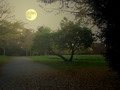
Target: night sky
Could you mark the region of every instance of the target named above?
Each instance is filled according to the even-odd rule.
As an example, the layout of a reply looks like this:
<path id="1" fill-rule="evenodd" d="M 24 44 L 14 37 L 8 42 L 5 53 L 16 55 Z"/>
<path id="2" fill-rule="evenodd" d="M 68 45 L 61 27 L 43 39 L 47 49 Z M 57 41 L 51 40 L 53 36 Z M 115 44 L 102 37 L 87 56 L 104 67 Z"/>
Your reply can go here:
<path id="1" fill-rule="evenodd" d="M 36 29 L 40 26 L 44 26 L 42 25 L 50 27 L 51 29 L 56 30 L 60 27 L 59 26 L 60 21 L 64 18 L 62 17 L 66 17 L 71 20 L 74 20 L 74 16 L 72 14 L 68 13 L 61 13 L 57 14 L 59 13 L 55 11 L 55 12 L 50 13 L 45 11 L 46 10 L 49 8 L 49 9 L 51 8 L 55 8 L 59 5 L 56 3 L 55 3 L 52 5 L 46 5 L 46 6 L 42 3 L 36 1 L 38 0 L 8 0 L 10 5 L 13 9 L 13 14 L 15 15 L 14 19 L 15 17 L 15 20 L 24 22 L 25 23 L 25 27 L 29 29 L 31 29 L 38 30 Z M 38 15 L 36 19 L 32 21 L 27 20 L 25 16 L 25 12 L 29 9 L 34 9 L 36 10 Z M 43 6 L 45 9 L 44 11 L 42 8 L 40 8 L 39 4 Z"/>

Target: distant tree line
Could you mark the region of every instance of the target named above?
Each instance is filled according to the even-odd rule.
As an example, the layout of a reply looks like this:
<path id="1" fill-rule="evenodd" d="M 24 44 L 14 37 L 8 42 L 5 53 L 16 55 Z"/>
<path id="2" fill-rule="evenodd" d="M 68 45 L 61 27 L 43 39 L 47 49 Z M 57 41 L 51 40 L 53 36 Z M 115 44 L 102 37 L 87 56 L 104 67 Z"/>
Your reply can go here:
<path id="1" fill-rule="evenodd" d="M 6 1 L 8 0 L 0 0 L 0 55 L 28 55 L 28 52 L 30 55 L 30 53 L 29 49 L 31 44 L 33 32 L 25 28 L 23 22 L 13 21 L 14 17 L 14 15 L 12 13 L 12 9 L 8 2 Z"/>
<path id="2" fill-rule="evenodd" d="M 71 59 L 69 60 L 72 60 L 74 54 L 102 54 L 100 53 L 96 53 L 100 51 L 96 49 L 100 47 L 99 46 L 96 48 L 90 46 L 92 46 L 95 39 L 95 37 L 91 30 L 86 27 L 84 27 L 80 26 L 78 22 L 73 23 L 75 22 L 70 21 L 66 18 L 65 18 L 61 21 L 60 26 L 62 27 L 58 30 L 53 32 L 50 28 L 41 26 L 42 27 L 38 28 L 38 31 L 34 32 L 35 31 L 24 28 L 24 24 L 19 22 L 15 22 L 13 23 L 6 21 L 2 24 L 0 26 L 0 55 L 18 56 L 39 55 L 56 55 L 64 59 L 65 59 L 62 55 L 66 54 L 71 55 Z M 97 52 L 93 53 L 95 50 L 95 48 Z"/>

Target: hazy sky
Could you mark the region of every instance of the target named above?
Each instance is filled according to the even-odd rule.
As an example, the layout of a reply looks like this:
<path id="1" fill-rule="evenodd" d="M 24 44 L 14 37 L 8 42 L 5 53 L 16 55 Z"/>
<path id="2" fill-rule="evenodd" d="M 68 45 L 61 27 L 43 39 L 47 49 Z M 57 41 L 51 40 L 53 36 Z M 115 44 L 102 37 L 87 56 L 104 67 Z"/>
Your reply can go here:
<path id="1" fill-rule="evenodd" d="M 63 17 L 67 17 L 68 19 L 73 20 L 74 18 L 74 16 L 69 13 L 65 13 L 57 14 L 56 16 L 56 12 L 49 13 L 39 7 L 39 4 L 42 4 L 40 3 L 38 3 L 37 0 L 8 0 L 10 4 L 10 5 L 14 7 L 14 12 L 13 12 L 15 16 L 15 19 L 18 21 L 22 21 L 26 23 L 25 27 L 32 29 L 36 29 L 35 30 L 39 27 L 37 26 L 42 26 L 42 25 L 50 27 L 50 28 L 55 30 L 56 29 L 59 27 L 59 24 L 61 20 Z M 26 19 L 25 14 L 25 12 L 29 9 L 34 9 L 36 10 L 38 15 L 36 19 L 34 21 L 30 21 Z M 45 6 L 45 8 L 54 8 L 58 5 L 56 4 L 54 5 L 50 6 L 52 7 L 48 6 Z"/>

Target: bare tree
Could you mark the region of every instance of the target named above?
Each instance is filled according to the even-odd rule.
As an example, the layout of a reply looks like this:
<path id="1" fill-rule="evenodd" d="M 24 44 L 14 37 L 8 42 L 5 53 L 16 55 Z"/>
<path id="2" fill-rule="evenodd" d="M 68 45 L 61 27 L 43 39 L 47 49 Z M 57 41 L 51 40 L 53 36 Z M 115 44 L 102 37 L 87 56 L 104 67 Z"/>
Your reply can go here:
<path id="1" fill-rule="evenodd" d="M 7 0 L 0 0 L 0 24 L 2 24 L 2 22 L 9 19 L 13 17 L 12 12 L 12 7 L 10 7 L 9 2 L 8 4 Z"/>

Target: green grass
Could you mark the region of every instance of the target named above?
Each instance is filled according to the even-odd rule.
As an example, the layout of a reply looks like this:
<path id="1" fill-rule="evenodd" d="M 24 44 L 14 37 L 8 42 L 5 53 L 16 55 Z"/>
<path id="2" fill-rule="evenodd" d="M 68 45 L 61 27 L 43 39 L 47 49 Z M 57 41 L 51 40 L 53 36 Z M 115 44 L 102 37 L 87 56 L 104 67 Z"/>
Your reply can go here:
<path id="1" fill-rule="evenodd" d="M 7 62 L 10 58 L 9 56 L 0 56 L 0 64 L 3 64 Z"/>
<path id="2" fill-rule="evenodd" d="M 62 70 L 67 70 L 70 71 L 68 70 L 73 71 L 74 69 L 81 68 L 90 68 L 94 67 L 92 68 L 96 67 L 94 68 L 101 67 L 106 67 L 107 62 L 106 62 L 104 57 L 101 55 L 74 55 L 74 57 L 73 62 L 65 62 L 60 58 L 56 56 L 31 56 L 29 57 L 33 59 L 31 60 L 37 61 L 41 63 L 46 64 L 52 67 Z M 69 58 L 69 55 L 65 55 L 66 58 Z"/>

